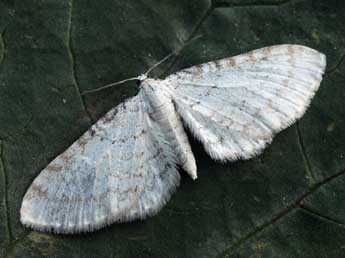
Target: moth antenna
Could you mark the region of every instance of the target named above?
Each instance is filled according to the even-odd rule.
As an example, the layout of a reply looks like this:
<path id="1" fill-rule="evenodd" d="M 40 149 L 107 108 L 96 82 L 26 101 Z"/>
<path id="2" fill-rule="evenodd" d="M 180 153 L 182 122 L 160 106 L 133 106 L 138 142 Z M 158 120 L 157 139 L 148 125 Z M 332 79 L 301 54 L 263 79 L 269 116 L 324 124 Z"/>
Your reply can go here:
<path id="1" fill-rule="evenodd" d="M 192 38 L 192 39 L 185 43 L 179 48 L 169 54 L 159 61 L 149 68 L 145 74 L 144 73 L 144 77 L 147 77 L 149 73 L 162 63 L 169 59 L 171 56 L 179 54 L 179 53 L 183 48 L 191 43 L 195 40 L 201 37 L 202 37 L 202 35 L 198 35 L 198 36 Z M 80 94 L 83 95 L 103 90 L 110 87 L 124 83 L 128 81 L 136 80 L 140 80 L 142 78 L 142 74 L 141 76 L 133 77 L 129 78 L 113 83 L 105 85 L 96 89 L 84 91 Z"/>
<path id="2" fill-rule="evenodd" d="M 105 85 L 96 89 L 92 90 L 83 91 L 81 94 L 81 95 L 85 95 L 86 94 L 95 92 L 106 89 L 107 88 L 109 88 L 116 85 L 124 83 L 128 81 L 137 80 L 139 80 L 139 76 L 135 77 L 128 78 L 114 83 L 113 83 Z"/>
<path id="3" fill-rule="evenodd" d="M 164 62 L 174 55 L 178 55 L 184 47 L 190 44 L 195 40 L 200 38 L 203 35 L 199 35 L 192 38 L 192 39 L 187 42 L 182 44 L 182 46 L 178 48 L 169 54 L 159 61 L 149 68 L 145 74 L 146 76 L 157 67 Z"/>

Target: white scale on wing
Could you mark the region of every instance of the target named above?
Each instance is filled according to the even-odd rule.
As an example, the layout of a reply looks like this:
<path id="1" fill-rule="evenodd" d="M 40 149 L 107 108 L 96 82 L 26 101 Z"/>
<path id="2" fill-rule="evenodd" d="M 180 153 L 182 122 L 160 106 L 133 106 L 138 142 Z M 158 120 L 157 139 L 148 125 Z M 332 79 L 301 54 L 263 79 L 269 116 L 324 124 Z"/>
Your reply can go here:
<path id="1" fill-rule="evenodd" d="M 144 218 L 157 213 L 170 198 L 180 181 L 178 166 L 184 169 L 193 179 L 198 178 L 195 161 L 183 124 L 202 143 L 206 151 L 213 159 L 223 161 L 249 158 L 259 154 L 272 139 L 275 134 L 292 124 L 304 114 L 320 84 L 326 65 L 325 55 L 307 47 L 296 45 L 279 45 L 255 50 L 245 54 L 188 68 L 171 75 L 164 80 L 147 79 L 147 74 L 125 80 L 140 80 L 140 89 L 138 95 L 111 110 L 65 151 L 51 162 L 35 179 L 24 197 L 20 211 L 22 223 L 37 230 L 61 233 L 70 233 L 92 231 L 114 222 L 121 222 Z"/>

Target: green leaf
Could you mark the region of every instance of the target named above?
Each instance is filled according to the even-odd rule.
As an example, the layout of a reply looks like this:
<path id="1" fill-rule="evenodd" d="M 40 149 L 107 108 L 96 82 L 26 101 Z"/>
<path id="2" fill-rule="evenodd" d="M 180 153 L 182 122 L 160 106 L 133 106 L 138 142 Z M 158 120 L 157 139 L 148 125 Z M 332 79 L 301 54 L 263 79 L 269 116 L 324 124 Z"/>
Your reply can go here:
<path id="1" fill-rule="evenodd" d="M 24 0 L 20 1 L 2 0 L 0 4 L 0 257 L 100 257 L 121 258 L 144 257 L 267 257 L 345 257 L 345 133 L 345 110 L 344 105 L 345 85 L 345 4 L 340 1 L 282 0 L 214 0 L 212 4 L 206 0 L 84 1 Z M 158 215 L 143 221 L 124 224 L 115 224 L 93 233 L 74 235 L 59 235 L 40 233 L 24 228 L 19 221 L 19 210 L 23 195 L 37 174 L 55 157 L 63 151 L 109 109 L 137 92 L 136 86 L 131 82 L 92 94 L 80 95 L 83 91 L 97 88 L 105 84 L 143 73 L 154 63 L 197 35 L 203 36 L 184 48 L 180 55 L 159 67 L 154 76 L 163 76 L 188 66 L 234 55 L 265 46 L 284 43 L 304 44 L 325 53 L 328 61 L 327 71 L 320 89 L 306 114 L 298 123 L 279 134 L 263 154 L 253 160 L 222 164 L 213 162 L 196 141 L 192 143 L 198 166 L 199 179 L 194 182 L 181 171 L 183 178 L 181 187 Z"/>

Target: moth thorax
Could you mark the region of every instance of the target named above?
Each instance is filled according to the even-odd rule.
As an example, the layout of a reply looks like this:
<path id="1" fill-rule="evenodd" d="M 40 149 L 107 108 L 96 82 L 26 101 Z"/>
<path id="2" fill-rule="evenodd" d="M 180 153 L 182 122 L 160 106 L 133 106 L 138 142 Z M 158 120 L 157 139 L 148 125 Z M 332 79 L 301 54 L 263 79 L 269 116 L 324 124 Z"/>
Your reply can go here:
<path id="1" fill-rule="evenodd" d="M 170 98 L 167 90 L 164 86 L 164 84 L 162 88 L 162 82 L 161 82 L 157 80 L 152 80 L 148 81 L 144 81 L 142 84 L 142 90 L 144 91 L 145 95 L 145 96 L 148 100 L 152 108 L 159 108 L 163 107 L 169 103 L 171 103 L 171 98 Z"/>

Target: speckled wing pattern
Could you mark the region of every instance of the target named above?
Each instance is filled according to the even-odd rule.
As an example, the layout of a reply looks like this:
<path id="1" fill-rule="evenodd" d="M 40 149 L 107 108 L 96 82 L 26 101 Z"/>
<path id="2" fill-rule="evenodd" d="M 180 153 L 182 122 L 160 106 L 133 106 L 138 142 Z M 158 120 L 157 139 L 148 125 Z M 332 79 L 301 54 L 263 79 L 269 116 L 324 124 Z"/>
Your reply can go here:
<path id="1" fill-rule="evenodd" d="M 114 222 L 128 221 L 156 213 L 166 202 L 179 183 L 180 176 L 175 166 L 176 157 L 166 137 L 157 123 L 150 118 L 147 105 L 141 93 L 110 111 L 63 153 L 53 160 L 39 175 L 34 181 L 24 197 L 20 213 L 22 223 L 35 229 L 43 231 L 53 231 L 59 233 L 71 233 L 94 230 Z"/>
<path id="2" fill-rule="evenodd" d="M 247 159 L 259 154 L 272 139 L 275 134 L 292 124 L 304 114 L 320 84 L 326 65 L 326 59 L 324 55 L 308 47 L 297 45 L 277 45 L 256 50 L 237 56 L 203 64 L 182 70 L 166 78 L 165 82 L 172 85 L 173 96 L 177 111 L 194 136 L 201 141 L 208 154 L 214 159 L 222 161 L 241 159 Z"/>
<path id="3" fill-rule="evenodd" d="M 206 151 L 213 159 L 223 161 L 249 158 L 260 153 L 276 133 L 289 126 L 304 114 L 312 98 L 319 87 L 326 64 L 325 55 L 307 47 L 295 45 L 280 45 L 260 49 L 241 55 L 184 69 L 162 80 L 142 79 L 139 94 L 111 110 L 65 151 L 51 162 L 32 183 L 24 197 L 20 211 L 22 223 L 37 230 L 61 233 L 71 233 L 91 231 L 112 223 L 141 219 L 158 212 L 169 199 L 172 193 L 179 184 L 180 178 L 176 166 L 183 168 L 193 179 L 197 178 L 195 159 L 182 123 L 201 141 Z"/>

